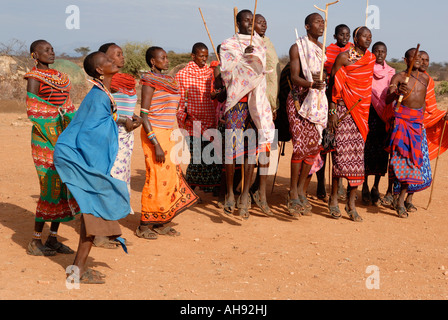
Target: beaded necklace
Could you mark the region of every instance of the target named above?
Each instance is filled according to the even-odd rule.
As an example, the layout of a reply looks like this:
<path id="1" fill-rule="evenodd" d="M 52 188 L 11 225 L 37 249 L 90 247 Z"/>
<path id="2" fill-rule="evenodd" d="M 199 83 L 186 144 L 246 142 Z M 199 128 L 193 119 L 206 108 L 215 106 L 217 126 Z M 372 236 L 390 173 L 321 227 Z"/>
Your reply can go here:
<path id="1" fill-rule="evenodd" d="M 115 101 L 112 95 L 108 89 L 106 88 L 102 82 L 96 79 L 90 80 L 92 79 L 88 79 L 89 83 L 90 82 L 97 87 L 107 94 L 111 102 L 112 109 L 112 113 L 115 114 L 117 111 L 117 106 Z"/>
<path id="2" fill-rule="evenodd" d="M 354 46 L 351 46 L 349 50 L 349 59 L 347 59 L 351 62 L 356 62 L 361 59 L 364 55 L 365 54 L 361 54 L 356 51 Z"/>
<path id="3" fill-rule="evenodd" d="M 70 90 L 71 84 L 70 80 L 67 74 L 58 71 L 54 69 L 42 70 L 44 69 L 37 69 L 35 66 L 31 71 L 25 74 L 25 78 L 31 77 L 52 87 L 62 92 Z"/>

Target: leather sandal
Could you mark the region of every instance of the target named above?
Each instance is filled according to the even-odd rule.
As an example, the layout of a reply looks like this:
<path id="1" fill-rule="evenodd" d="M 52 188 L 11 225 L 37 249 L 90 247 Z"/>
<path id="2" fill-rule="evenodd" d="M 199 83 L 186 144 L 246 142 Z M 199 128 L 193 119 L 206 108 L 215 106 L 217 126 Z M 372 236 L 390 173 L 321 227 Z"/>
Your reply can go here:
<path id="1" fill-rule="evenodd" d="M 356 209 L 349 210 L 349 208 L 348 203 L 345 207 L 345 210 L 349 216 L 352 221 L 357 222 L 363 222 L 363 221 L 362 217 L 358 214 Z"/>

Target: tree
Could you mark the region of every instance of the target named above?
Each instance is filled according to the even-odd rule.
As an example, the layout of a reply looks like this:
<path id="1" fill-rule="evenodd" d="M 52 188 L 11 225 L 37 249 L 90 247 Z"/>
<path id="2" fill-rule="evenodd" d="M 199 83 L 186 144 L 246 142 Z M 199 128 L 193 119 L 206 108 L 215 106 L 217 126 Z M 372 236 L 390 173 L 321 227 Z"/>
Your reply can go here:
<path id="1" fill-rule="evenodd" d="M 87 56 L 87 54 L 91 51 L 89 47 L 79 47 L 73 50 L 75 51 L 75 52 L 79 54 L 83 57 Z"/>

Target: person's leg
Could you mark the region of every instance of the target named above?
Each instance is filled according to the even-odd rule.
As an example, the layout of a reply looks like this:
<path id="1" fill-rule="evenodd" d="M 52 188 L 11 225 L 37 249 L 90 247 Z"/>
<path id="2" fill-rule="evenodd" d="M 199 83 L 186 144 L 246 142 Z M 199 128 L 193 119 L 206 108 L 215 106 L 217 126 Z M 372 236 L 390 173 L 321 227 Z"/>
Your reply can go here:
<path id="1" fill-rule="evenodd" d="M 371 196 L 368 184 L 368 175 L 366 175 L 364 179 L 364 181 L 362 189 L 362 201 L 364 205 L 370 205 L 371 201 Z"/>
<path id="2" fill-rule="evenodd" d="M 74 260 L 73 265 L 79 268 L 79 273 L 81 277 L 87 269 L 86 265 L 88 256 L 90 252 L 91 248 L 93 244 L 94 236 L 87 236 L 85 223 L 83 215 L 81 215 L 81 219 L 80 236 L 79 240 L 78 249 Z"/>
<path id="3" fill-rule="evenodd" d="M 48 247 L 42 243 L 42 233 L 45 223 L 46 222 L 40 221 L 35 221 L 33 237 L 29 244 L 28 245 L 27 252 L 29 255 L 42 256 L 53 256 L 57 253 L 56 250 L 52 249 Z"/>
<path id="4" fill-rule="evenodd" d="M 298 162 L 291 162 L 290 171 L 290 188 L 289 195 L 291 200 L 298 199 L 299 192 L 298 191 L 298 186 L 300 173 L 301 171 L 302 163 Z"/>
<path id="5" fill-rule="evenodd" d="M 309 164 L 304 161 L 302 164 L 299 177 L 298 184 L 298 197 L 302 204 L 304 208 L 303 215 L 309 215 L 311 211 L 312 207 L 307 199 L 306 195 L 307 187 L 307 181 L 309 184 L 310 176 L 309 174 L 313 164 Z"/>
<path id="6" fill-rule="evenodd" d="M 362 222 L 363 220 L 361 216 L 357 213 L 356 206 L 356 202 L 358 186 L 350 186 L 350 184 L 348 184 L 347 191 L 348 197 L 346 207 L 345 209 L 351 219 L 352 220 L 356 222 Z"/>
<path id="7" fill-rule="evenodd" d="M 246 220 L 248 219 L 250 215 L 249 212 L 251 200 L 249 191 L 251 186 L 252 179 L 253 173 L 255 166 L 255 164 L 250 162 L 245 158 L 244 170 L 243 181 L 244 183 L 241 194 L 238 201 L 239 213 L 242 218 Z"/>
<path id="8" fill-rule="evenodd" d="M 234 185 L 235 163 L 235 162 L 230 163 L 232 164 L 225 164 L 225 168 L 226 188 L 226 192 L 224 204 L 224 212 L 229 214 L 233 213 L 235 206 Z"/>
<path id="9" fill-rule="evenodd" d="M 73 254 L 74 252 L 72 249 L 58 241 L 57 239 L 57 235 L 60 224 L 59 222 L 52 222 L 50 226 L 50 234 L 45 244 L 45 246 L 57 251 L 58 253 L 69 254 Z"/>
<path id="10" fill-rule="evenodd" d="M 258 163 L 258 165 L 257 176 L 259 180 L 258 191 L 259 189 L 260 201 L 262 202 L 266 202 L 267 200 L 266 196 L 267 192 L 267 183 L 269 166 L 269 162 L 270 152 L 268 151 L 259 155 L 261 160 Z"/>
<path id="11" fill-rule="evenodd" d="M 371 195 L 371 200 L 373 205 L 378 206 L 380 201 L 379 184 L 381 179 L 381 175 L 375 175 L 374 185 L 373 186 L 370 193 Z"/>
<path id="12" fill-rule="evenodd" d="M 406 218 L 408 217 L 408 213 L 405 206 L 405 200 L 407 192 L 409 185 L 407 184 L 402 183 L 401 190 L 397 200 L 397 204 L 396 208 L 395 208 L 400 218 Z"/>
<path id="13" fill-rule="evenodd" d="M 413 212 L 417 211 L 417 208 L 414 206 L 413 201 L 413 197 L 414 193 L 408 193 L 405 202 L 405 206 L 408 212 Z"/>
<path id="14" fill-rule="evenodd" d="M 327 195 L 326 191 L 325 180 L 325 174 L 326 164 L 327 154 L 321 154 L 322 159 L 324 163 L 323 167 L 316 173 L 317 181 L 317 194 L 316 194 L 319 199 L 325 199 Z"/>

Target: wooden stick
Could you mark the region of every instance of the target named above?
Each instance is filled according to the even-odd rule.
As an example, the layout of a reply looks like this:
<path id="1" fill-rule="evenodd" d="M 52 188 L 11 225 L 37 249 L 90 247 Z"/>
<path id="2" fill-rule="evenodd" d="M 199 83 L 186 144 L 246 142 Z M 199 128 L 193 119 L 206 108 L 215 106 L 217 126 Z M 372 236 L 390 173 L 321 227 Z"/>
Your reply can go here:
<path id="1" fill-rule="evenodd" d="M 442 132 L 440 139 L 439 148 L 433 175 L 432 180 L 430 196 L 428 204 L 425 210 L 428 210 L 432 200 L 433 191 L 434 187 L 435 180 L 438 164 L 440 154 L 442 145 L 443 139 L 445 132 L 447 121 L 444 121 L 444 124 Z"/>
<path id="2" fill-rule="evenodd" d="M 298 32 L 296 27 L 295 29 L 296 39 L 297 41 L 299 38 Z"/>
<path id="3" fill-rule="evenodd" d="M 253 14 L 252 29 L 250 42 L 250 46 L 252 45 L 253 35 L 254 35 L 255 23 L 256 12 L 257 8 L 257 4 L 258 0 L 255 0 L 255 8 Z"/>
<path id="4" fill-rule="evenodd" d="M 282 150 L 284 151 L 285 146 L 285 142 L 283 141 L 284 142 L 279 143 L 279 147 L 278 152 L 279 152 L 278 156 L 278 160 L 276 168 L 276 172 L 274 177 L 273 182 L 271 193 L 272 194 L 274 192 L 275 184 L 278 172 L 279 165 L 280 159 L 282 155 Z"/>
<path id="5" fill-rule="evenodd" d="M 370 0 L 367 0 L 366 15 L 365 26 L 367 26 L 368 15 L 369 1 Z"/>
<path id="6" fill-rule="evenodd" d="M 212 39 L 206 23 L 202 12 L 201 8 L 199 8 L 200 13 L 205 27 L 211 43 L 216 57 L 218 61 L 219 63 L 220 61 L 220 59 L 217 52 Z"/>
<path id="7" fill-rule="evenodd" d="M 338 121 L 338 123 L 341 123 L 351 112 L 362 100 L 362 98 L 361 98 L 344 114 Z"/>
<path id="8" fill-rule="evenodd" d="M 239 30 L 238 29 L 237 20 L 238 8 L 236 7 L 234 7 L 234 22 L 235 34 L 237 34 Z"/>
<path id="9" fill-rule="evenodd" d="M 417 58 L 419 52 L 420 44 L 418 44 L 410 66 L 405 80 L 405 84 L 408 84 L 410 79 L 411 73 L 415 62 Z M 404 98 L 404 95 L 400 95 L 400 96 L 397 103 L 396 110 L 400 107 L 402 102 Z"/>
<path id="10" fill-rule="evenodd" d="M 324 37 L 322 51 L 322 57 L 320 75 L 320 81 L 324 81 L 323 77 L 325 60 L 326 50 L 327 31 L 328 21 L 328 12 L 329 6 L 336 4 L 341 0 L 339 0 L 326 4 L 326 9 L 324 10 L 314 5 L 315 8 L 325 13 L 325 20 Z M 321 103 L 322 93 L 323 92 L 319 91 L 318 104 L 318 108 L 320 108 Z"/>

